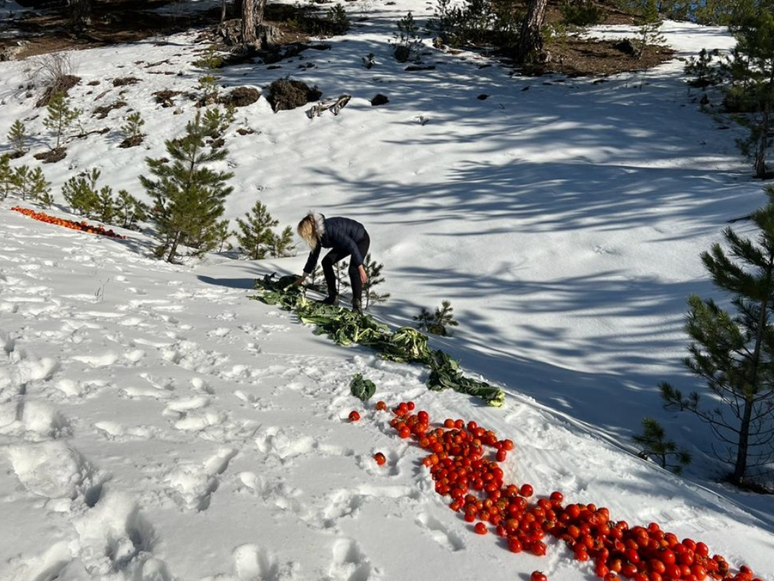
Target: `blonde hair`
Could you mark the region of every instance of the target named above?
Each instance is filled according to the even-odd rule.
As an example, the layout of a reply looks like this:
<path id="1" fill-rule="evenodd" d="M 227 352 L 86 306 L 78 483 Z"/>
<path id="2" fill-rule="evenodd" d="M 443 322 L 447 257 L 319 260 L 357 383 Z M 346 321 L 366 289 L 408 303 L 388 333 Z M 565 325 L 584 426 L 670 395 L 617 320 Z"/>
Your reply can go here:
<path id="1" fill-rule="evenodd" d="M 311 213 L 308 213 L 299 223 L 297 227 L 297 231 L 300 237 L 313 249 L 317 246 L 319 238 L 315 216 Z"/>

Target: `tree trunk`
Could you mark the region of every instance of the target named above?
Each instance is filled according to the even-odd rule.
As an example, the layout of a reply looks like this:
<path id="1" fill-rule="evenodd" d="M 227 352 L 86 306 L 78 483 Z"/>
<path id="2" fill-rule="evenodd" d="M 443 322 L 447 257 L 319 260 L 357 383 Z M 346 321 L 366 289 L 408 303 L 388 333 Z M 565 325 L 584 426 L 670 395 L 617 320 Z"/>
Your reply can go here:
<path id="1" fill-rule="evenodd" d="M 746 473 L 750 425 L 753 408 L 752 396 L 745 401 L 744 412 L 740 429 L 739 441 L 737 451 L 737 455 L 734 470 L 731 479 L 732 483 L 738 486 L 743 482 Z"/>
<path id="2" fill-rule="evenodd" d="M 256 34 L 256 21 L 255 17 L 256 13 L 255 9 L 256 5 L 255 0 L 243 0 L 241 16 L 241 39 L 243 45 L 251 45 L 255 44 L 257 39 Z"/>
<path id="3" fill-rule="evenodd" d="M 527 14 L 522 22 L 519 41 L 519 52 L 518 57 L 521 62 L 525 62 L 532 55 L 540 51 L 543 45 L 543 39 L 541 31 L 545 18 L 547 0 L 530 0 L 527 9 Z"/>
<path id="4" fill-rule="evenodd" d="M 768 130 L 769 132 L 769 104 L 765 103 L 760 124 L 758 128 L 760 133 L 755 155 L 755 166 L 756 178 L 763 179 L 766 177 L 766 154 L 769 141 Z"/>

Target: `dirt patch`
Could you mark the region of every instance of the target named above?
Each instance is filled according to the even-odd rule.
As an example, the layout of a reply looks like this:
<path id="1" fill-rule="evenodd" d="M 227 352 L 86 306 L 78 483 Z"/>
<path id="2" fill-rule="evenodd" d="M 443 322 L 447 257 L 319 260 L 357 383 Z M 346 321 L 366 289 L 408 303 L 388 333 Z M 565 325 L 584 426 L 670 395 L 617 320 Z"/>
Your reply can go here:
<path id="1" fill-rule="evenodd" d="M 606 76 L 649 69 L 657 66 L 673 58 L 675 52 L 667 47 L 647 46 L 638 54 L 631 54 L 617 41 L 606 41 L 591 39 L 575 39 L 571 38 L 563 41 L 552 41 L 546 45 L 547 61 L 526 68 L 523 72 L 533 75 L 556 73 L 570 77 L 591 76 Z"/>
<path id="2" fill-rule="evenodd" d="M 43 152 L 35 154 L 33 158 L 43 161 L 43 163 L 54 163 L 60 161 L 66 157 L 66 147 L 59 147 Z"/>
<path id="3" fill-rule="evenodd" d="M 272 106 L 275 113 L 282 110 L 289 110 L 306 105 L 307 103 L 319 100 L 323 93 L 316 87 L 310 87 L 300 80 L 280 79 L 271 83 L 267 99 Z"/>
<path id="4" fill-rule="evenodd" d="M 170 107 L 174 106 L 173 98 L 181 94 L 181 91 L 165 90 L 153 92 L 153 96 L 155 97 L 156 103 L 161 104 L 163 108 Z"/>
<path id="5" fill-rule="evenodd" d="M 140 79 L 135 77 L 121 77 L 113 79 L 113 86 L 118 87 L 136 84 L 140 82 Z"/>
<path id="6" fill-rule="evenodd" d="M 250 87 L 237 87 L 221 98 L 220 102 L 227 106 L 242 107 L 250 105 L 259 100 L 261 94 L 257 89 Z"/>
<path id="7" fill-rule="evenodd" d="M 115 109 L 123 108 L 127 106 L 127 102 L 120 100 L 109 105 L 101 106 L 94 109 L 93 114 L 96 118 L 101 119 L 106 118 L 109 112 Z"/>
<path id="8" fill-rule="evenodd" d="M 52 97 L 60 92 L 65 98 L 68 94 L 69 90 L 80 82 L 81 78 L 73 75 L 63 75 L 56 78 L 53 84 L 49 86 L 45 89 L 43 94 L 36 103 L 36 107 L 44 107 L 48 105 Z"/>

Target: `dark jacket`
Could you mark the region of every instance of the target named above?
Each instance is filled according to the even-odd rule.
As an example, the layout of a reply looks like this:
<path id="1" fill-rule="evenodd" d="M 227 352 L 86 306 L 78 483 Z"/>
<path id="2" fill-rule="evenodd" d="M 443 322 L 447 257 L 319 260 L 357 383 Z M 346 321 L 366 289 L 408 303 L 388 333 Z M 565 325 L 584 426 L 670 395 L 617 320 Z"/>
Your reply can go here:
<path id="1" fill-rule="evenodd" d="M 330 248 L 351 256 L 351 265 L 358 267 L 363 264 L 364 257 L 360 254 L 357 243 L 367 236 L 367 232 L 362 224 L 354 220 L 342 217 L 326 218 L 322 215 L 317 215 L 318 232 L 322 233 L 318 245 L 311 252 L 304 268 L 304 273 L 311 273 L 317 265 L 321 248 Z"/>

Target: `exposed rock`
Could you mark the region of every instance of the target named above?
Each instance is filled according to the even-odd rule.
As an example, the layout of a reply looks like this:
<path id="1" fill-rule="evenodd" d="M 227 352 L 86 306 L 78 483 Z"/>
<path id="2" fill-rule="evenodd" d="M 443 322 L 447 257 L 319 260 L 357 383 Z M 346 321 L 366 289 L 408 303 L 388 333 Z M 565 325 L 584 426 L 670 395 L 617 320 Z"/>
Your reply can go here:
<path id="1" fill-rule="evenodd" d="M 289 110 L 303 106 L 310 102 L 319 100 L 323 93 L 316 87 L 311 88 L 302 81 L 286 79 L 279 79 L 270 84 L 267 99 L 275 112 L 283 110 Z"/>

